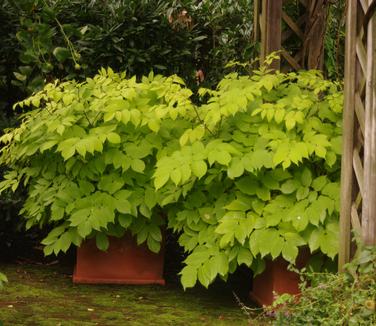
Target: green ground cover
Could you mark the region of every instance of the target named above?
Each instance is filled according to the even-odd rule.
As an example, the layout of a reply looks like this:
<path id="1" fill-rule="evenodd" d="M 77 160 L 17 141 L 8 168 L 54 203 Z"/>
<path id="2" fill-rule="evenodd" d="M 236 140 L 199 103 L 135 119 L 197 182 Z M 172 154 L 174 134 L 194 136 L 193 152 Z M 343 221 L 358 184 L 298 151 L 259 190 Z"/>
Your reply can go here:
<path id="1" fill-rule="evenodd" d="M 9 282 L 0 293 L 0 325 L 9 326 L 17 325 L 32 326 L 78 325 L 82 326 L 97 325 L 128 325 L 132 326 L 157 325 L 224 325 L 251 325 L 234 299 L 230 290 L 225 290 L 220 287 L 213 287 L 208 291 L 197 288 L 184 292 L 179 285 L 151 286 L 76 285 L 72 283 L 70 271 L 59 265 L 46 266 L 42 265 L 28 265 L 2 264 L 0 269 L 8 276 Z"/>

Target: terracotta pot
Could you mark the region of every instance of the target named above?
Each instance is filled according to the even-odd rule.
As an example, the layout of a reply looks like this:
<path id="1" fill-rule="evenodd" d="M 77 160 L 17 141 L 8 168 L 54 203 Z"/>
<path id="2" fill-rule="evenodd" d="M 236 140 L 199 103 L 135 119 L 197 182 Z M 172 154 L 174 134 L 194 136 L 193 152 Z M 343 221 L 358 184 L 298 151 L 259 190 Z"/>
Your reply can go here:
<path id="1" fill-rule="evenodd" d="M 89 240 L 83 243 L 77 250 L 77 258 L 73 278 L 73 283 L 98 283 L 121 284 L 157 284 L 164 285 L 165 281 L 163 278 L 164 252 L 163 247 L 158 254 L 151 252 L 146 245 L 138 246 L 135 241 L 131 236 L 126 236 L 122 238 L 110 238 L 110 244 L 109 248 L 105 253 L 96 247 L 95 240 Z"/>
<path id="2" fill-rule="evenodd" d="M 299 275 L 296 273 L 288 270 L 289 263 L 280 257 L 273 261 L 270 260 L 266 262 L 266 267 L 264 272 L 254 278 L 252 290 L 250 296 L 252 300 L 261 306 L 267 306 L 272 304 L 274 300 L 274 292 L 278 294 L 282 294 L 286 293 L 295 295 L 300 293 L 299 288 Z M 302 249 L 297 260 L 297 267 L 301 268 L 306 265 L 310 256 L 308 250 Z"/>

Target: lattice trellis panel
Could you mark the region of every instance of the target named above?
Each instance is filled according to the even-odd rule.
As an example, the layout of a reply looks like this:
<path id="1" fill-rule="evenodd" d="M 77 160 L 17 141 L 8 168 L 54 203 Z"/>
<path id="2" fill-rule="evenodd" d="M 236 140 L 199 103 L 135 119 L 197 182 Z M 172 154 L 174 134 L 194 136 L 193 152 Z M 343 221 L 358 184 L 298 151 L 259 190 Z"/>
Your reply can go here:
<path id="1" fill-rule="evenodd" d="M 351 248 L 352 230 L 367 244 L 376 244 L 376 62 L 376 18 L 372 18 L 372 9 L 376 1 L 360 0 L 349 0 L 347 16 L 345 73 L 345 104 L 343 126 L 344 133 L 343 140 L 344 144 L 343 148 L 341 186 L 341 219 L 340 224 L 341 228 L 339 266 L 341 270 L 344 264 L 351 259 Z"/>
<path id="2" fill-rule="evenodd" d="M 289 70 L 310 69 L 322 69 L 324 56 L 323 44 L 326 22 L 327 12 L 329 0 L 255 0 L 254 7 L 254 40 L 261 43 L 261 51 L 260 56 L 262 61 L 269 53 L 276 51 L 281 51 L 281 63 L 275 61 L 272 65 L 273 69 Z M 299 15 L 294 20 L 287 12 L 293 11 Z"/>

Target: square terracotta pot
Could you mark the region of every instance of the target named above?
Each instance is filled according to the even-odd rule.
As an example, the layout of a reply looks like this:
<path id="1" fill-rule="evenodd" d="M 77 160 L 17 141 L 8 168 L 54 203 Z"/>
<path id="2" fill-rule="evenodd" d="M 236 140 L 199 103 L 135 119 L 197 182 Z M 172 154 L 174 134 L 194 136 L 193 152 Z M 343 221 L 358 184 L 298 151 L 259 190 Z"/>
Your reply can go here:
<path id="1" fill-rule="evenodd" d="M 122 238 L 110 238 L 110 245 L 106 252 L 97 249 L 94 238 L 83 243 L 77 250 L 77 255 L 76 264 L 73 276 L 73 283 L 91 283 L 96 284 L 100 283 L 117 284 L 157 284 L 164 285 L 165 281 L 163 278 L 164 254 L 163 247 L 158 254 L 151 252 L 144 243 L 144 245 L 138 246 L 135 240 L 130 236 L 126 236 Z"/>
<path id="2" fill-rule="evenodd" d="M 272 304 L 274 300 L 274 292 L 278 294 L 282 294 L 286 293 L 295 295 L 300 293 L 299 286 L 299 275 L 292 271 L 288 270 L 289 263 L 280 257 L 273 261 L 269 260 L 266 263 L 266 267 L 264 272 L 254 278 L 252 290 L 249 297 L 255 302 L 261 306 L 267 306 Z M 310 256 L 309 251 L 304 248 L 301 251 L 297 259 L 297 267 L 300 268 L 304 267 L 307 263 Z"/>

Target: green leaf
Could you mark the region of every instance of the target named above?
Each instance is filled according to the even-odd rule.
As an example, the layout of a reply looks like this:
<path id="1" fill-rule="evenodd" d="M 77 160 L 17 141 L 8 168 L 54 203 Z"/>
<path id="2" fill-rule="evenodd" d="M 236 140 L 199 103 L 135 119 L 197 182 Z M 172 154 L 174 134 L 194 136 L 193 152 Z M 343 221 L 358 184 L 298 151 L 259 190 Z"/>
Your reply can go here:
<path id="1" fill-rule="evenodd" d="M 148 237 L 148 229 L 144 226 L 146 225 L 142 225 L 142 227 L 138 233 L 137 234 L 137 244 L 140 245 L 146 241 Z"/>
<path id="2" fill-rule="evenodd" d="M 229 169 L 228 167 L 227 173 L 229 178 L 232 179 L 236 178 L 240 176 L 244 173 L 244 167 L 242 162 L 241 159 L 237 158 L 234 158 L 231 163 Z"/>
<path id="3" fill-rule="evenodd" d="M 59 221 L 59 220 L 63 219 L 65 211 L 65 209 L 64 208 L 57 205 L 55 201 L 51 206 L 51 220 L 55 221 Z"/>
<path id="4" fill-rule="evenodd" d="M 276 179 L 275 180 L 271 174 L 267 174 L 263 176 L 262 175 L 261 181 L 264 186 L 271 190 L 276 190 L 280 189 L 280 187 L 279 183 Z"/>
<path id="5" fill-rule="evenodd" d="M 145 203 L 147 207 L 151 210 L 157 203 L 157 194 L 153 189 L 149 188 L 145 190 Z"/>
<path id="6" fill-rule="evenodd" d="M 42 153 L 47 150 L 51 148 L 57 144 L 59 142 L 56 140 L 49 140 L 51 141 L 47 141 L 42 144 L 39 149 L 40 149 L 41 154 Z"/>
<path id="7" fill-rule="evenodd" d="M 226 206 L 224 207 L 228 210 L 233 211 L 246 211 L 250 209 L 251 207 L 251 201 L 249 200 L 247 201 L 242 198 L 243 199 L 238 199 L 234 200 L 229 204 Z"/>
<path id="8" fill-rule="evenodd" d="M 257 199 L 253 199 L 255 200 L 252 200 L 252 207 L 255 212 L 260 215 L 262 214 L 263 209 L 265 205 L 266 204 L 262 201 Z"/>
<path id="9" fill-rule="evenodd" d="M 273 157 L 273 162 L 276 166 L 277 165 L 283 162 L 289 157 L 290 149 L 290 145 L 287 143 L 283 143 L 279 145 Z"/>
<path id="10" fill-rule="evenodd" d="M 170 176 L 169 172 L 161 174 L 156 175 L 156 176 L 154 180 L 154 185 L 156 189 L 157 190 L 164 186 L 168 181 L 170 177 Z"/>
<path id="11" fill-rule="evenodd" d="M 276 259 L 281 253 L 284 246 L 284 241 L 282 237 L 278 236 L 274 236 L 273 238 L 270 238 L 269 247 L 270 245 L 270 253 L 273 259 Z"/>
<path id="12" fill-rule="evenodd" d="M 247 236 L 248 236 L 249 232 L 249 230 L 247 230 L 243 224 L 239 225 L 235 228 L 235 230 L 234 235 L 235 237 L 241 245 L 243 245 Z"/>
<path id="13" fill-rule="evenodd" d="M 250 251 L 247 249 L 243 247 L 242 246 L 239 250 L 237 257 L 237 261 L 239 265 L 244 264 L 249 267 L 251 266 L 253 261 L 253 257 Z"/>
<path id="14" fill-rule="evenodd" d="M 124 228 L 126 229 L 131 225 L 134 218 L 134 217 L 128 214 L 119 214 L 118 217 L 119 224 Z"/>
<path id="15" fill-rule="evenodd" d="M 142 215 L 148 218 L 152 217 L 151 216 L 151 210 L 143 203 L 139 206 L 139 210 Z"/>
<path id="16" fill-rule="evenodd" d="M 251 268 L 253 271 L 253 275 L 254 277 L 262 273 L 265 269 L 265 261 L 262 259 L 254 259 L 252 264 Z"/>
<path id="17" fill-rule="evenodd" d="M 107 251 L 107 250 L 109 247 L 109 241 L 107 235 L 106 235 L 103 233 L 98 233 L 96 236 L 96 244 L 97 248 L 103 251 Z"/>
<path id="18" fill-rule="evenodd" d="M 235 182 L 237 188 L 243 193 L 249 195 L 255 195 L 257 191 L 259 188 L 259 184 L 257 180 L 251 177 L 247 176 L 241 178 Z"/>
<path id="19" fill-rule="evenodd" d="M 84 222 L 78 225 L 77 230 L 78 234 L 83 238 L 85 238 L 90 235 L 93 229 L 90 222 L 88 221 L 84 221 Z"/>
<path id="20" fill-rule="evenodd" d="M 234 241 L 234 233 L 232 232 L 227 232 L 229 233 L 225 233 L 222 237 L 219 244 L 220 248 L 224 248 L 230 244 L 232 245 Z"/>
<path id="21" fill-rule="evenodd" d="M 279 225 L 278 224 L 281 222 L 282 216 L 280 212 L 275 212 L 271 214 L 264 214 L 264 216 L 266 224 L 267 227 Z"/>
<path id="22" fill-rule="evenodd" d="M 307 215 L 305 214 L 301 214 L 292 219 L 292 223 L 295 229 L 299 232 L 305 230 L 309 222 L 309 219 Z"/>
<path id="23" fill-rule="evenodd" d="M 310 191 L 308 187 L 299 187 L 296 193 L 296 197 L 298 201 L 305 199 L 308 196 Z"/>
<path id="24" fill-rule="evenodd" d="M 160 242 L 162 241 L 162 236 L 161 229 L 157 226 L 153 224 L 150 224 L 148 230 L 150 235 L 155 241 Z"/>
<path id="25" fill-rule="evenodd" d="M 118 134 L 114 132 L 110 132 L 110 133 L 106 135 L 107 140 L 111 143 L 115 144 L 119 144 L 121 142 L 121 138 Z"/>
<path id="26" fill-rule="evenodd" d="M 132 206 L 130 202 L 128 200 L 124 199 L 120 199 L 116 201 L 116 208 L 119 213 L 126 214 L 131 214 L 132 210 Z"/>
<path id="27" fill-rule="evenodd" d="M 191 168 L 194 175 L 199 179 L 200 179 L 206 174 L 207 170 L 207 164 L 202 160 L 198 161 L 193 161 L 191 165 Z"/>
<path id="28" fill-rule="evenodd" d="M 322 188 L 321 193 L 324 195 L 326 195 L 334 200 L 339 199 L 340 193 L 340 188 L 339 183 L 335 182 L 332 182 L 327 184 Z"/>
<path id="29" fill-rule="evenodd" d="M 0 285 L 1 287 L 2 283 L 4 283 L 8 282 L 8 280 L 5 274 L 1 273 L 0 274 Z"/>
<path id="30" fill-rule="evenodd" d="M 322 232 L 320 235 L 320 248 L 323 253 L 327 255 L 331 258 L 334 259 L 334 257 L 338 254 L 339 246 L 339 240 L 338 233 L 326 232 Z"/>
<path id="31" fill-rule="evenodd" d="M 139 173 L 143 173 L 145 169 L 145 164 L 143 160 L 139 159 L 134 159 L 133 161 L 132 159 L 131 166 L 132 170 Z"/>
<path id="32" fill-rule="evenodd" d="M 286 260 L 291 263 L 295 263 L 296 258 L 298 254 L 298 248 L 290 242 L 288 241 L 286 241 L 283 246 L 282 251 L 282 257 Z"/>
<path id="33" fill-rule="evenodd" d="M 147 245 L 151 252 L 158 253 L 160 250 L 161 246 L 160 242 L 155 240 L 152 236 L 149 236 L 147 239 Z"/>
<path id="34" fill-rule="evenodd" d="M 55 57 L 59 62 L 63 62 L 70 57 L 71 57 L 71 53 L 68 48 L 62 47 L 57 47 L 53 50 L 53 54 Z"/>
<path id="35" fill-rule="evenodd" d="M 71 226 L 77 226 L 81 224 L 87 220 L 91 212 L 91 208 L 82 208 L 84 209 L 80 209 L 74 212 L 70 217 Z"/>
<path id="36" fill-rule="evenodd" d="M 266 201 L 270 200 L 271 196 L 270 194 L 270 190 L 266 188 L 262 187 L 260 187 L 256 190 L 256 194 L 258 198 L 264 201 Z"/>
<path id="37" fill-rule="evenodd" d="M 182 174 L 180 169 L 178 168 L 177 168 L 172 171 L 171 170 L 170 177 L 172 181 L 173 181 L 175 185 L 178 185 L 180 182 L 182 178 Z"/>
<path id="38" fill-rule="evenodd" d="M 153 120 L 149 120 L 148 125 L 149 129 L 155 132 L 158 132 L 160 128 L 160 121 L 157 119 L 151 119 Z"/>
<path id="39" fill-rule="evenodd" d="M 257 170 L 263 168 L 261 167 L 271 168 L 273 165 L 273 157 L 272 153 L 271 153 L 266 150 L 262 149 L 263 150 L 257 149 L 252 153 L 252 164 L 255 170 L 256 169 Z"/>
<path id="40" fill-rule="evenodd" d="M 217 269 L 219 275 L 220 274 L 222 276 L 226 276 L 226 275 L 228 272 L 229 265 L 228 263 L 228 259 L 226 254 L 222 252 L 221 252 L 214 256 L 215 258 L 215 264 L 214 264 Z"/>
<path id="41" fill-rule="evenodd" d="M 27 76 L 17 72 L 13 72 L 14 75 L 17 80 L 22 81 L 20 82 L 26 81 L 27 77 Z"/>
<path id="42" fill-rule="evenodd" d="M 184 267 L 181 272 L 181 282 L 183 286 L 184 290 L 188 288 L 194 287 L 197 281 L 197 267 L 187 265 L 189 266 Z"/>
<path id="43" fill-rule="evenodd" d="M 311 253 L 312 253 L 320 247 L 320 232 L 318 229 L 314 229 L 310 235 L 309 238 L 308 243 Z"/>
<path id="44" fill-rule="evenodd" d="M 288 180 L 281 185 L 281 192 L 284 194 L 290 194 L 297 190 L 299 186 L 299 184 L 296 180 L 292 179 L 291 179 L 289 180 Z"/>
<path id="45" fill-rule="evenodd" d="M 231 160 L 231 156 L 228 152 L 222 151 L 218 151 L 220 152 L 215 152 L 215 160 L 219 163 L 223 165 L 228 166 Z"/>
<path id="46" fill-rule="evenodd" d="M 331 167 L 335 164 L 335 163 L 337 160 L 337 155 L 333 152 L 329 151 L 331 152 L 327 152 L 325 158 L 326 162 L 330 168 Z"/>
<path id="47" fill-rule="evenodd" d="M 301 178 L 301 182 L 303 186 L 308 187 L 311 185 L 312 181 L 312 174 L 310 170 L 306 168 L 305 168 L 302 173 Z"/>
<path id="48" fill-rule="evenodd" d="M 110 174 L 108 175 L 103 175 L 98 184 L 98 189 L 105 191 L 111 194 L 114 194 L 124 186 L 124 180 L 120 178 L 117 174 Z"/>
<path id="49" fill-rule="evenodd" d="M 321 190 L 328 182 L 328 180 L 326 176 L 320 176 L 313 180 L 312 185 L 313 189 L 317 191 L 321 191 Z"/>
<path id="50" fill-rule="evenodd" d="M 325 219 L 326 215 L 326 207 L 322 207 L 318 201 L 317 200 L 313 202 L 312 203 L 307 209 L 306 208 L 305 214 L 308 218 L 310 223 L 316 226 L 318 226 L 321 220 Z"/>

